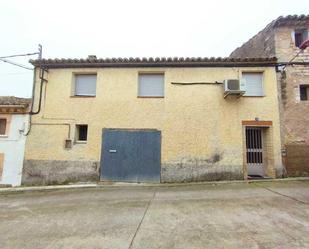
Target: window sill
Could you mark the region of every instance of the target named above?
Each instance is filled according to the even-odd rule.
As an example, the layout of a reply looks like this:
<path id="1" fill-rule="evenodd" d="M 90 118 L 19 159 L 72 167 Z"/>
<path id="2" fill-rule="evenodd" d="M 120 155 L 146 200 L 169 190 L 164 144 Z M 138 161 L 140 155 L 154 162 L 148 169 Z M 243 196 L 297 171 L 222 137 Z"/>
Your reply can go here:
<path id="1" fill-rule="evenodd" d="M 91 96 L 93 95 L 73 95 L 69 97 L 74 98 L 95 98 L 96 96 L 97 95 Z"/>
<path id="2" fill-rule="evenodd" d="M 79 141 L 75 141 L 75 144 L 87 144 L 87 141 L 77 140 Z"/>
<path id="3" fill-rule="evenodd" d="M 258 95 L 260 96 L 256 95 L 244 95 L 241 97 L 250 97 L 259 98 L 266 97 L 266 95 Z"/>
<path id="4" fill-rule="evenodd" d="M 137 98 L 164 98 L 164 96 L 137 96 Z"/>

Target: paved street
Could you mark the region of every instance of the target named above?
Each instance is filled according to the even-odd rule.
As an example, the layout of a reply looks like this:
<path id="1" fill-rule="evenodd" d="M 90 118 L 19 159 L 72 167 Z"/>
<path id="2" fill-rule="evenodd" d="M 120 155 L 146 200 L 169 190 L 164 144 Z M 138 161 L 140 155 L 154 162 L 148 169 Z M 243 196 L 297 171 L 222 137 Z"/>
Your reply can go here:
<path id="1" fill-rule="evenodd" d="M 60 190 L 35 192 L 0 194 L 0 248 L 110 248 L 138 248 L 142 249 L 151 248 L 178 248 L 182 249 L 205 248 L 309 248 L 309 181 L 292 181 L 294 182 L 256 183 L 247 184 L 243 183 L 215 185 L 200 185 L 169 187 L 103 187 L 91 189 Z"/>

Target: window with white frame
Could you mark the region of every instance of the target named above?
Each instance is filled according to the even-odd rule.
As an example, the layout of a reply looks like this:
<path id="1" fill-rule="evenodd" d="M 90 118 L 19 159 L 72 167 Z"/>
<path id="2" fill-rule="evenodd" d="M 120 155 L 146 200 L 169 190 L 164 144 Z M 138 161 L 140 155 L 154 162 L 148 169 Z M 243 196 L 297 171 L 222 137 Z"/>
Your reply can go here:
<path id="1" fill-rule="evenodd" d="M 309 99 L 309 85 L 300 85 L 299 90 L 300 88 L 300 100 L 303 101 L 308 101 Z"/>
<path id="2" fill-rule="evenodd" d="M 263 73 L 261 72 L 243 72 L 242 75 L 242 80 L 245 85 L 245 89 L 246 91 L 244 95 L 245 96 L 264 96 L 263 87 Z"/>
<path id="3" fill-rule="evenodd" d="M 96 87 L 97 75 L 95 74 L 75 74 L 74 76 L 75 80 L 74 89 L 74 95 L 77 96 L 96 96 Z"/>
<path id="4" fill-rule="evenodd" d="M 138 77 L 138 96 L 141 97 L 164 97 L 164 74 L 152 74 L 140 73 Z"/>

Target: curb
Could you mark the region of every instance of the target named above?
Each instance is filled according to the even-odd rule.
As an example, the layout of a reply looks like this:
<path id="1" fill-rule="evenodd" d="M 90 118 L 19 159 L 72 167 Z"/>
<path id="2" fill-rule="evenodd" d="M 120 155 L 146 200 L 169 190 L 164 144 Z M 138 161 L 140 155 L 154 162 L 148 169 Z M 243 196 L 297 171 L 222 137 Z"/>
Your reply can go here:
<path id="1" fill-rule="evenodd" d="M 135 188 L 140 187 L 175 187 L 184 186 L 207 185 L 215 185 L 238 184 L 246 184 L 263 182 L 280 182 L 303 181 L 309 181 L 309 177 L 300 177 L 296 178 L 287 178 L 273 179 L 245 180 L 223 181 L 216 181 L 200 182 L 178 183 L 138 183 L 116 182 L 110 182 L 88 183 L 79 184 L 63 185 L 39 186 L 22 187 L 18 187 L 0 188 L 0 194 L 4 193 L 25 192 L 37 191 L 66 190 L 75 189 L 98 188 L 116 188 L 131 187 Z"/>

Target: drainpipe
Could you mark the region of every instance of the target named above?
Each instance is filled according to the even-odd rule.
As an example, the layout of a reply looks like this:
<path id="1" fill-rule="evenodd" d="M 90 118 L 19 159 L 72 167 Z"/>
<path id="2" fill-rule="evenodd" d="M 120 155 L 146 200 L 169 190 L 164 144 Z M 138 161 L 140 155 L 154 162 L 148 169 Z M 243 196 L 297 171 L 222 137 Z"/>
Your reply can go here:
<path id="1" fill-rule="evenodd" d="M 43 83 L 48 81 L 45 79 L 44 78 L 44 72 L 47 70 L 40 66 L 40 80 L 41 80 L 40 84 L 40 88 L 38 108 L 36 111 L 33 111 L 34 103 L 35 99 L 35 95 L 36 71 L 37 68 L 34 69 L 33 83 L 32 90 L 32 95 L 31 100 L 32 98 L 30 111 L 28 114 L 30 115 L 29 120 L 29 127 L 27 132 L 24 136 L 28 136 L 31 130 L 31 125 L 32 115 L 36 115 L 40 113 L 41 109 L 42 97 L 43 87 Z"/>

